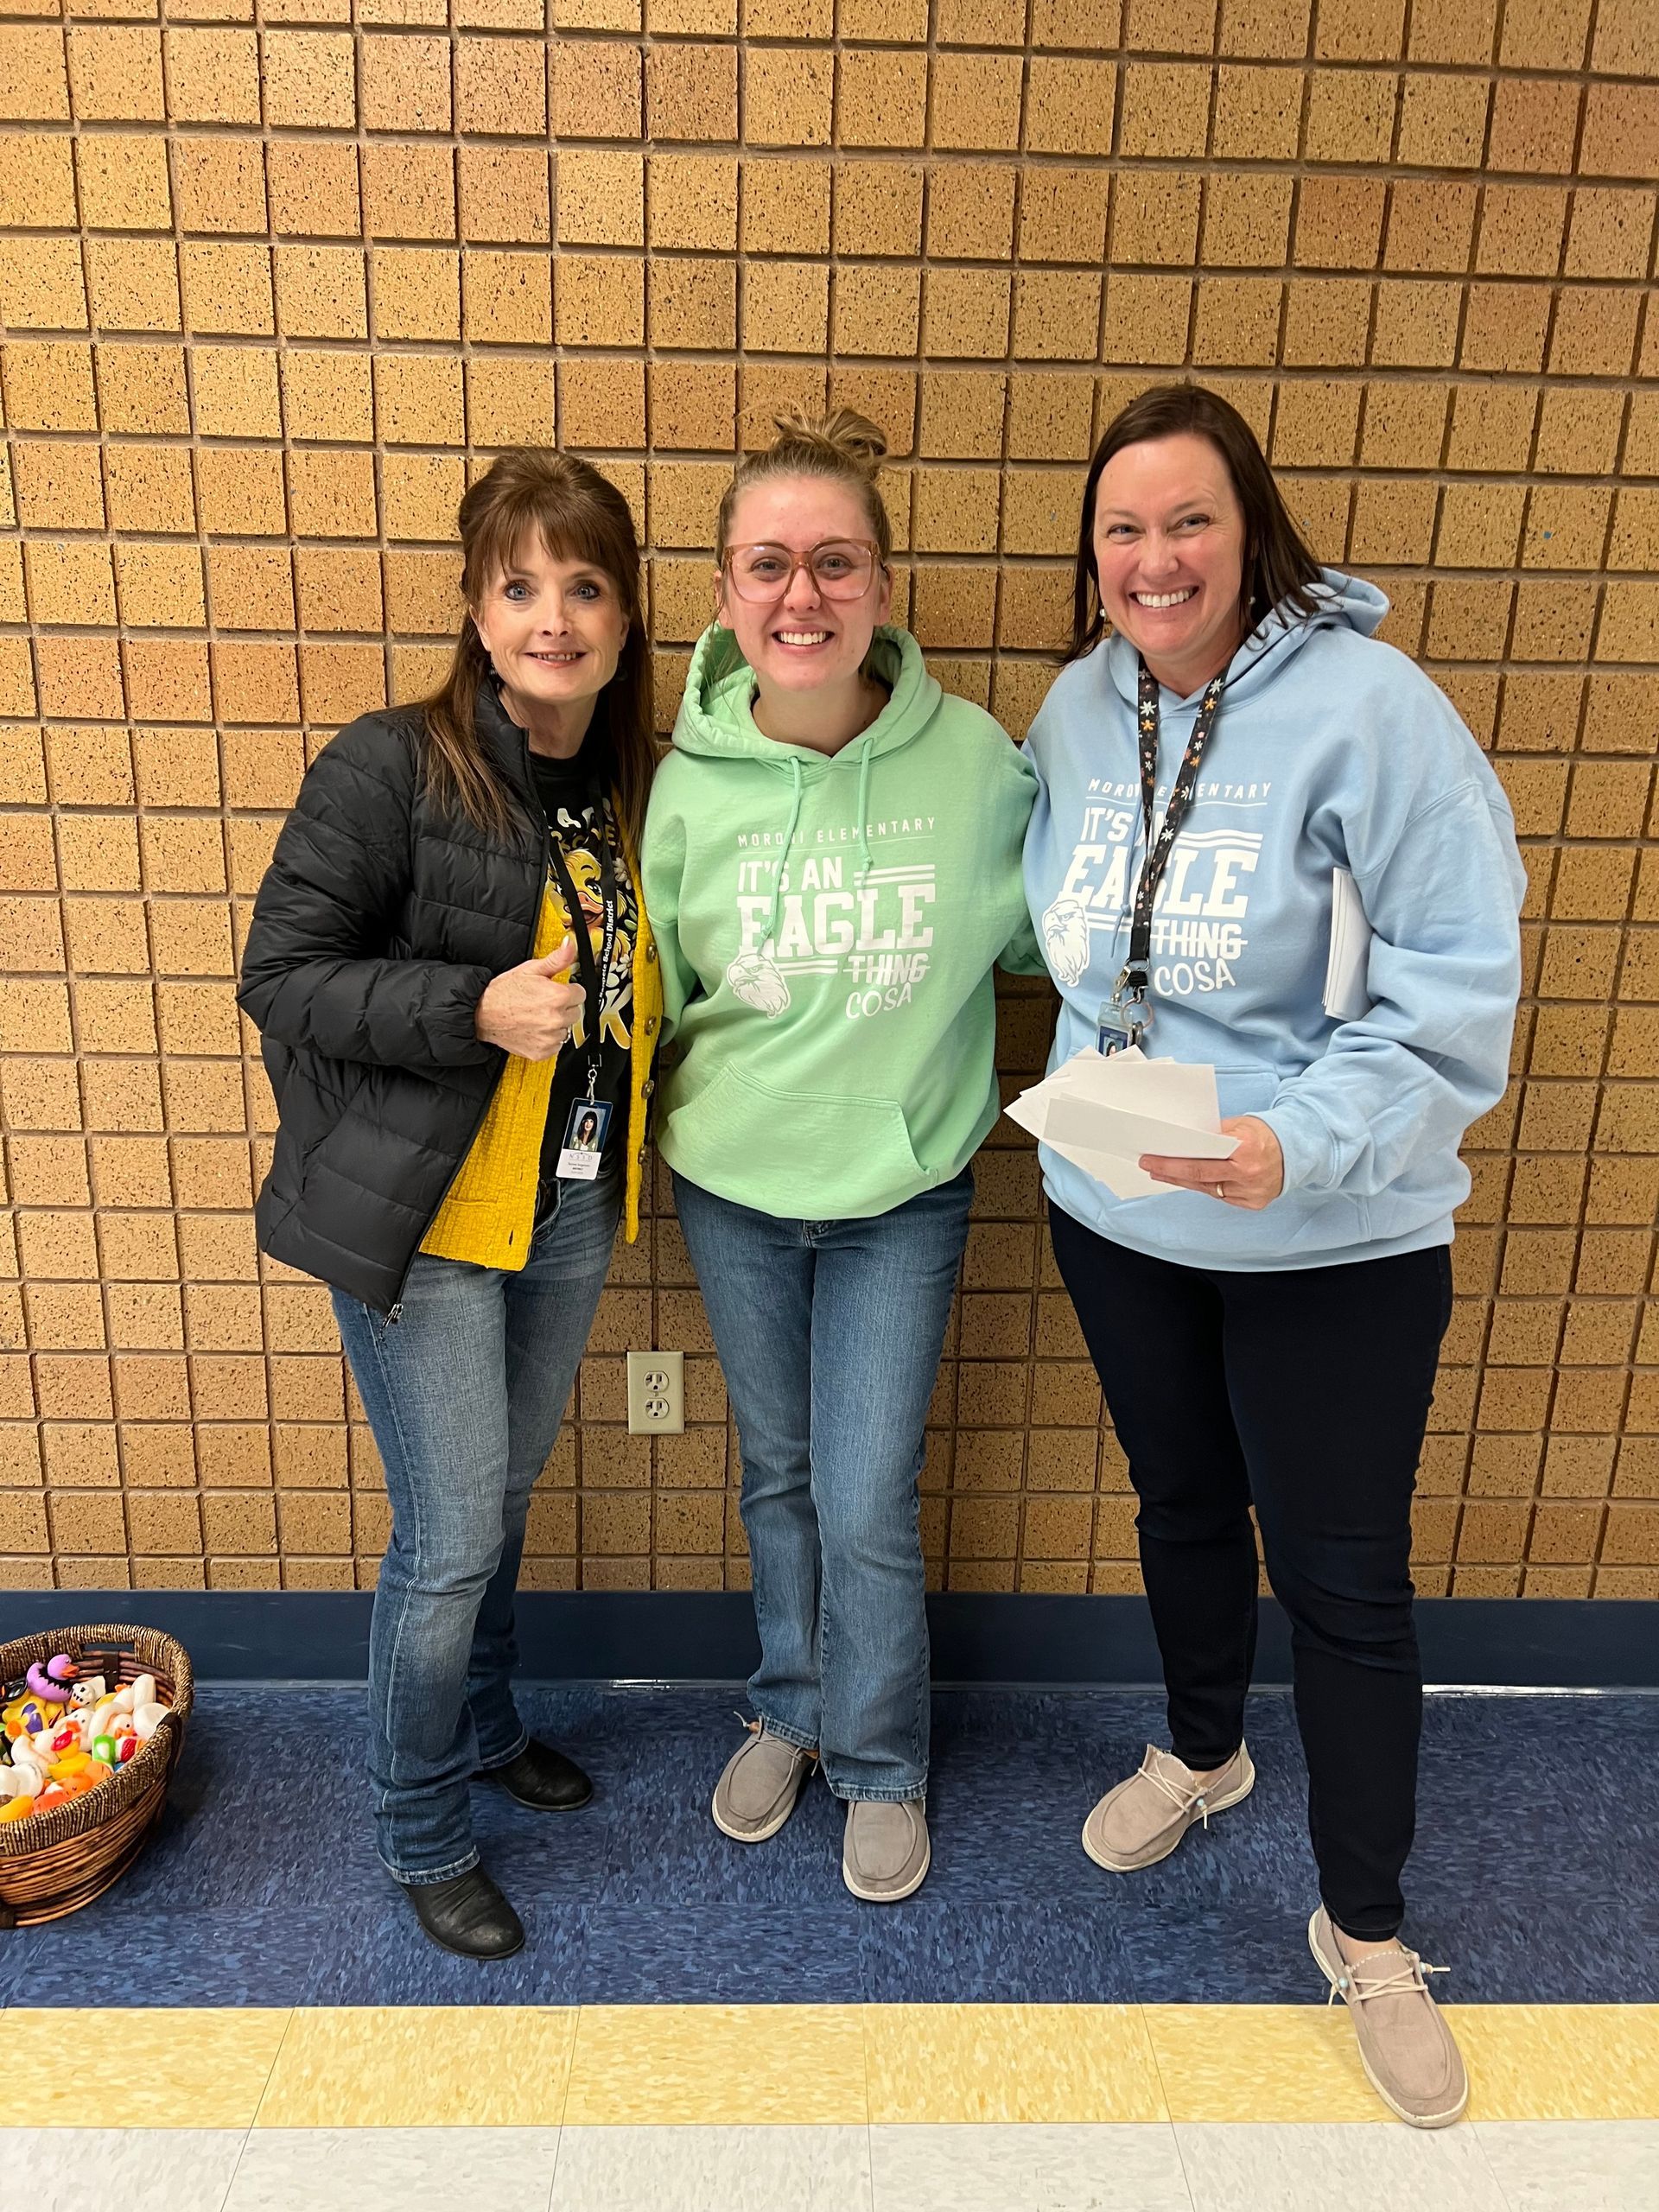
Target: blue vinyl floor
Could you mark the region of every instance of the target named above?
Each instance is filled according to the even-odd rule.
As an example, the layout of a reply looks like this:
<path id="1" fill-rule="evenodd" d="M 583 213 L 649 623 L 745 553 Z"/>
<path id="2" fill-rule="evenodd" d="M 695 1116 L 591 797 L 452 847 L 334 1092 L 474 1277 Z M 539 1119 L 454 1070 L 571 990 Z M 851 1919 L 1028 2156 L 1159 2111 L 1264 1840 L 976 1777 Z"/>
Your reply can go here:
<path id="1" fill-rule="evenodd" d="M 1305 1777 L 1288 1698 L 1255 1697 L 1249 1733 L 1260 1777 L 1254 1796 L 1156 1869 L 1125 1880 L 1095 1869 L 1077 1842 L 1090 1804 L 1162 1734 L 1160 1700 L 1142 1694 L 946 1692 L 936 1696 L 931 1800 L 933 1872 L 912 1902 L 878 1912 L 857 1904 L 840 1881 L 841 1809 L 816 1780 L 785 1830 L 769 1846 L 747 1849 L 720 1836 L 707 1814 L 714 1779 L 738 1738 L 730 1690 L 523 1690 L 525 1719 L 589 1767 L 598 1796 L 579 1815 L 537 1816 L 485 1787 L 474 1793 L 483 1858 L 527 1922 L 526 1948 L 485 1974 L 422 1942 L 375 1857 L 367 1815 L 360 1690 L 207 1688 L 200 1691 L 170 1805 L 149 1850 L 113 1891 L 72 1918 L 0 1940 L 0 2005 L 94 2007 L 702 2003 L 1318 2003 L 1326 1993 L 1307 1957 L 1302 1929 L 1318 1895 L 1305 1830 Z M 1433 1697 L 1428 1706 L 1408 1942 L 1453 1970 L 1435 1993 L 1451 2003 L 1659 2002 L 1659 1698 Z"/>

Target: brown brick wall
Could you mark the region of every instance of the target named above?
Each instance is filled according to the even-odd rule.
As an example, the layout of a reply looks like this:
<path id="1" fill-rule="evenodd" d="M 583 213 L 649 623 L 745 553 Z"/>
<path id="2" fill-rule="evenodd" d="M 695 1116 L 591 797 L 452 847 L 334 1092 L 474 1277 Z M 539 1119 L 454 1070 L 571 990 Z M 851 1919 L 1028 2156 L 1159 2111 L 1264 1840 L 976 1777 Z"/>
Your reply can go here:
<path id="1" fill-rule="evenodd" d="M 653 620 L 669 705 L 708 604 L 710 519 L 734 446 L 785 397 L 847 397 L 887 424 L 909 616 L 943 677 L 1022 732 L 1050 677 L 1082 464 L 1097 428 L 1149 375 L 1188 368 L 1224 389 L 1255 423 L 1321 555 L 1376 577 L 1395 601 L 1386 636 L 1425 659 L 1493 755 L 1516 803 L 1532 878 L 1515 1084 L 1470 1140 L 1475 1185 L 1456 1250 L 1459 1300 L 1422 1476 L 1421 1581 L 1431 1592 L 1659 1595 L 1659 1304 L 1650 1300 L 1659 1169 L 1659 874 L 1653 767 L 1659 697 L 1659 316 L 1649 298 L 1659 160 L 1659 9 L 1643 0 L 149 0 L 0 6 L 0 939 L 11 975 L 0 993 L 9 1286 L 0 1286 L 0 1586 L 347 1587 L 372 1577 L 386 1507 L 320 1289 L 257 1259 L 247 1208 L 270 1142 L 270 1101 L 231 998 L 238 932 L 303 763 L 346 717 L 429 682 L 454 619 L 452 515 L 465 480 L 502 443 L 559 438 L 600 458 L 633 499 L 652 550 Z M 1033 1154 L 1006 1124 L 982 1158 L 978 1214 L 935 1405 L 924 1522 L 933 1574 L 955 1588 L 1122 1591 L 1136 1581 L 1124 1470 L 1039 1226 Z M 720 1587 L 744 1578 L 724 1397 L 681 1241 L 659 1187 L 656 1217 L 615 1266 L 569 1429 L 534 1505 L 526 1575 L 539 1586 Z M 622 1351 L 652 1337 L 689 1351 L 687 1433 L 654 1445 L 626 1435 Z M 1037 987 L 1004 1000 L 1001 1064 L 1016 1085 L 1041 1067 L 1050 1006 Z"/>

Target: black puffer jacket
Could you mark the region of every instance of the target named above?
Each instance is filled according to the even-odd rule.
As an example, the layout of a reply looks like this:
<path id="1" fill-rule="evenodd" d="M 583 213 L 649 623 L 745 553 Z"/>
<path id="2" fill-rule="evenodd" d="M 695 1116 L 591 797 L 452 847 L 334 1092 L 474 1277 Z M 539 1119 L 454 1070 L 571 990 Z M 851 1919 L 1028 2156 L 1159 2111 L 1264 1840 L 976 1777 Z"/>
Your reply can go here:
<path id="1" fill-rule="evenodd" d="M 420 766 L 420 710 L 392 709 L 361 716 L 331 741 L 306 775 L 257 899 L 238 1000 L 258 1028 L 280 1117 L 272 1167 L 255 1208 L 258 1242 L 264 1251 L 385 1312 L 393 1307 L 421 1240 L 468 1150 L 506 1057 L 474 1034 L 476 1002 L 493 976 L 529 957 L 544 872 L 544 844 L 523 738 L 486 686 L 478 700 L 478 731 L 524 810 L 521 827 L 505 842 L 429 804 Z"/>

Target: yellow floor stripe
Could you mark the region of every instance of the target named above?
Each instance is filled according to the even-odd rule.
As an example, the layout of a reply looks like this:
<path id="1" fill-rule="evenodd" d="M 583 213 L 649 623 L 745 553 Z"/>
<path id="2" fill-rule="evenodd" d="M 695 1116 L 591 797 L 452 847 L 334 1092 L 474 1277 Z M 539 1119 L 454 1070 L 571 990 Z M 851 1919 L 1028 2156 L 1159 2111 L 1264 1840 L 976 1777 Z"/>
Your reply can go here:
<path id="1" fill-rule="evenodd" d="M 72 2051 L 121 2050 L 120 2086 L 99 2106 L 99 2124 L 120 2128 L 364 2127 L 919 2123 L 1388 2122 L 1363 2077 L 1344 2012 L 1317 2007 L 964 2005 L 221 2009 L 0 2010 L 0 2080 L 53 2080 Z M 1659 2120 L 1659 2005 L 1447 2006 L 1472 2075 L 1470 2118 L 1493 2120 Z M 20 2125 L 86 2125 L 79 2101 L 43 2098 L 15 2115 Z"/>
<path id="2" fill-rule="evenodd" d="M 337 2008 L 296 2011 L 253 2121 L 257 2127 L 408 2127 L 427 2126 L 557 2126 L 563 2119 L 577 2017 L 574 2007 Z"/>
<path id="3" fill-rule="evenodd" d="M 1142 2012 L 1172 2120 L 1190 2122 L 1371 2122 L 1394 2120 L 1370 2087 L 1357 2058 L 1353 2033 L 1344 2010 L 1305 2006 L 1147 2005 Z"/>
<path id="4" fill-rule="evenodd" d="M 868 2116 L 862 2012 L 857 2005 L 750 2005 L 584 2007 L 581 2013 L 564 2119 L 572 2126 L 700 2124 L 864 2124 Z"/>
<path id="5" fill-rule="evenodd" d="M 137 2008 L 104 2010 L 7 2008 L 0 2011 L 0 2081 L 9 2085 L 8 2117 L 11 2123 L 33 2126 L 243 2129 L 251 2125 L 293 2016 L 288 2009 Z M 98 2087 L 95 2097 L 29 2095 L 26 2083 L 48 2084 L 83 2068 Z"/>
<path id="6" fill-rule="evenodd" d="M 1049 2123 L 1157 2121 L 1166 2118 L 1165 2101 L 1141 2010 L 1135 2005 L 909 2005 L 869 2006 L 864 2015 L 871 2122 Z"/>
<path id="7" fill-rule="evenodd" d="M 1471 2081 L 1471 2118 L 1492 2120 L 1603 2120 L 1659 2119 L 1659 2005 L 1585 2005 L 1446 2006 L 1446 2012 L 1464 2050 Z"/>

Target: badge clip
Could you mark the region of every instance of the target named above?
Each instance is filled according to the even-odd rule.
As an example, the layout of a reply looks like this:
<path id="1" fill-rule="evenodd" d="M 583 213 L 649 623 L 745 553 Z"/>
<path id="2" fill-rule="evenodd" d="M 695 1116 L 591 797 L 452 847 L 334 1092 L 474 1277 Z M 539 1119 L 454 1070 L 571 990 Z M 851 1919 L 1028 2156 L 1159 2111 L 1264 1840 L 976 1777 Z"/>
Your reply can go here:
<path id="1" fill-rule="evenodd" d="M 1110 1000 L 1101 1007 L 1096 1027 L 1096 1049 L 1104 1058 L 1134 1046 L 1138 1046 L 1153 1017 L 1146 1001 L 1144 985 L 1133 982 L 1127 967 L 1118 976 Z"/>

